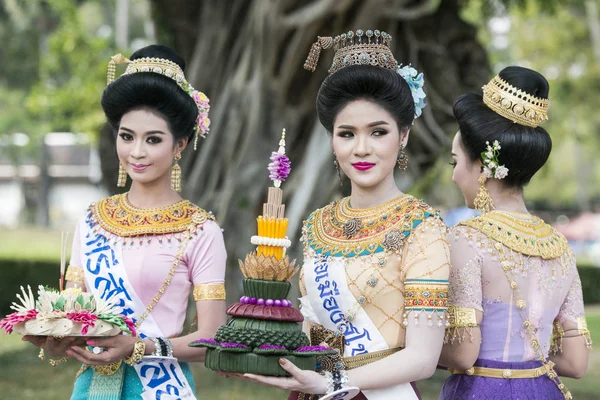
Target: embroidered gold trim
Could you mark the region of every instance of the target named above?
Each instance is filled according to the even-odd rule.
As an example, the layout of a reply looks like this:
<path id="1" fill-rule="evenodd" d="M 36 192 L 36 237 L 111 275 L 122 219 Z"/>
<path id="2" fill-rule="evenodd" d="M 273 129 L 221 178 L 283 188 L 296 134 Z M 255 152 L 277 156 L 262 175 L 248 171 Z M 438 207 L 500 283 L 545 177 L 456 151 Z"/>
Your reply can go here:
<path id="1" fill-rule="evenodd" d="M 84 284 L 85 284 L 84 273 L 84 272 L 83 268 L 76 267 L 69 265 L 65 277 L 66 280 L 73 283 Z"/>
<path id="2" fill-rule="evenodd" d="M 349 370 L 361 367 L 383 359 L 403 349 L 399 347 L 395 348 L 377 351 L 361 355 L 349 357 L 344 357 L 343 361 L 346 370 Z"/>
<path id="3" fill-rule="evenodd" d="M 554 259 L 563 255 L 569 248 L 567 241 L 563 235 L 539 218 L 531 215 L 495 210 L 459 223 L 461 225 L 472 227 L 494 240 L 519 253 L 545 259 Z"/>
<path id="4" fill-rule="evenodd" d="M 448 282 L 440 280 L 407 279 L 405 282 L 405 310 L 407 313 L 411 311 L 447 311 L 448 286 Z"/>
<path id="5" fill-rule="evenodd" d="M 91 210 L 97 222 L 104 230 L 121 237 L 127 237 L 152 234 L 167 234 L 185 232 L 188 228 L 190 223 L 194 222 L 198 225 L 208 220 L 214 220 L 213 216 L 187 200 L 183 200 L 166 207 L 147 209 L 137 208 L 130 204 L 127 198 L 127 194 L 122 194 L 103 199 L 91 206 Z"/>
<path id="6" fill-rule="evenodd" d="M 200 284 L 194 286 L 193 295 L 195 301 L 208 300 L 226 300 L 226 294 L 225 287 L 223 283 L 210 283 L 208 284 Z"/>
<path id="7" fill-rule="evenodd" d="M 304 224 L 304 232 L 307 243 L 316 253 L 331 256 L 357 257 L 371 254 L 385 250 L 396 251 L 400 250 L 404 240 L 425 218 L 438 215 L 437 211 L 426 204 L 409 195 L 403 195 L 378 206 L 366 209 L 352 209 L 349 204 L 350 197 L 344 198 L 312 213 Z"/>

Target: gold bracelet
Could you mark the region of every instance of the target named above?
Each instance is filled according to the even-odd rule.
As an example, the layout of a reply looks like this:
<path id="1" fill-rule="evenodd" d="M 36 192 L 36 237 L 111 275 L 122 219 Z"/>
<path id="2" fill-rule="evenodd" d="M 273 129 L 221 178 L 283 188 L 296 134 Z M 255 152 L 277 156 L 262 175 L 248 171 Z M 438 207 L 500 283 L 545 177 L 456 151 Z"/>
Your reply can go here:
<path id="1" fill-rule="evenodd" d="M 51 366 L 54 367 L 67 361 L 69 357 L 67 354 L 66 356 L 60 359 L 53 359 L 49 358 L 48 361 Z M 40 353 L 39 351 L 38 357 L 41 361 L 45 361 L 45 354 L 43 348 L 40 348 Z"/>
<path id="2" fill-rule="evenodd" d="M 69 356 L 68 355 L 60 359 L 49 359 L 49 362 L 52 367 L 56 367 L 56 366 L 65 362 L 68 360 Z"/>
<path id="3" fill-rule="evenodd" d="M 146 346 L 145 342 L 142 340 L 137 340 L 135 343 L 133 352 L 131 356 L 124 359 L 125 363 L 126 363 L 131 366 L 133 366 L 141 361 L 145 354 L 145 350 Z"/>

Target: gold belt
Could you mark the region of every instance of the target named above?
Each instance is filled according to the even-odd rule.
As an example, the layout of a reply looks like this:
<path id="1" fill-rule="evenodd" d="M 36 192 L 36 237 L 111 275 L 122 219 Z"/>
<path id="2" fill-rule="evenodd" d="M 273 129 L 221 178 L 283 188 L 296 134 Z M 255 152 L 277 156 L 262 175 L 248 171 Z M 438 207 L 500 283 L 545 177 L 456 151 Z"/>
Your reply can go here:
<path id="1" fill-rule="evenodd" d="M 378 351 L 373 352 L 361 355 L 349 357 L 344 357 L 343 362 L 346 370 L 357 368 L 380 360 L 389 356 L 403 349 L 399 347 L 397 348 L 389 349 Z"/>
<path id="2" fill-rule="evenodd" d="M 470 376 L 478 376 L 494 378 L 514 379 L 535 378 L 548 374 L 552 370 L 554 363 L 550 361 L 541 367 L 530 369 L 505 369 L 481 367 L 474 366 L 466 370 L 458 370 L 449 368 L 449 371 L 453 374 L 464 374 Z"/>

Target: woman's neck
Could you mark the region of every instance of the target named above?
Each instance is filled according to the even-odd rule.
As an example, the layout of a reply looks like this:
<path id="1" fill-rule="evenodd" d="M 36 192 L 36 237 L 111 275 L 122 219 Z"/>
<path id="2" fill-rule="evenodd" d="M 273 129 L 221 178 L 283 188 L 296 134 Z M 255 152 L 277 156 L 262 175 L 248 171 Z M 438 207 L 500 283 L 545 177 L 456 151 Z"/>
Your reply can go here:
<path id="1" fill-rule="evenodd" d="M 157 179 L 156 181 L 145 183 L 133 182 L 127 196 L 129 202 L 134 206 L 138 208 L 156 208 L 165 207 L 175 203 L 183 198 L 178 193 L 171 190 L 169 179 Z"/>
<path id="2" fill-rule="evenodd" d="M 499 210 L 529 214 L 524 201 L 523 193 L 521 189 L 507 189 L 500 181 L 492 180 L 485 185 L 493 201 L 495 210 Z"/>
<path id="3" fill-rule="evenodd" d="M 363 209 L 375 207 L 379 205 L 395 198 L 403 194 L 397 187 L 392 174 L 390 177 L 374 187 L 360 187 L 352 182 L 352 185 L 350 199 L 350 204 L 353 209 Z"/>

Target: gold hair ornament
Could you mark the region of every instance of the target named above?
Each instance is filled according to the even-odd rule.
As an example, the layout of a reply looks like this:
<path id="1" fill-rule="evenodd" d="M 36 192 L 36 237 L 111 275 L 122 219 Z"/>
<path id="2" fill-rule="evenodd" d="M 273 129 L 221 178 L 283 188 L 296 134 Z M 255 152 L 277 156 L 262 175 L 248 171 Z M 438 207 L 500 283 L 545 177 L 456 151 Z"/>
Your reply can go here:
<path id="1" fill-rule="evenodd" d="M 381 67 L 396 71 L 398 68 L 398 64 L 391 51 L 390 46 L 393 35 L 377 30 L 370 30 L 364 31 L 359 29 L 355 32 L 351 31 L 334 37 L 318 37 L 316 42 L 312 46 L 303 68 L 314 72 L 320 56 L 321 50 L 333 47 L 335 52 L 334 59 L 329 71 L 331 73 L 350 65 L 369 65 Z"/>
<path id="2" fill-rule="evenodd" d="M 546 99 L 535 97 L 511 85 L 507 82 L 497 75 L 489 83 L 482 87 L 483 93 L 483 101 L 488 107 L 498 114 L 518 124 L 535 128 L 540 125 L 543 121 L 548 120 L 548 115 L 549 101 Z"/>
<path id="3" fill-rule="evenodd" d="M 205 138 L 209 131 L 210 121 L 208 117 L 208 113 L 210 109 L 209 98 L 202 92 L 196 90 L 187 81 L 182 70 L 178 64 L 166 59 L 148 57 L 136 59 L 132 61 L 120 54 L 113 55 L 108 63 L 107 82 L 107 86 L 115 80 L 116 65 L 125 63 L 128 64 L 125 71 L 121 76 L 142 72 L 149 72 L 163 75 L 171 79 L 183 90 L 192 97 L 198 109 L 198 114 L 194 130 L 195 134 L 194 145 L 194 151 L 197 147 L 197 141 L 199 136 Z"/>

